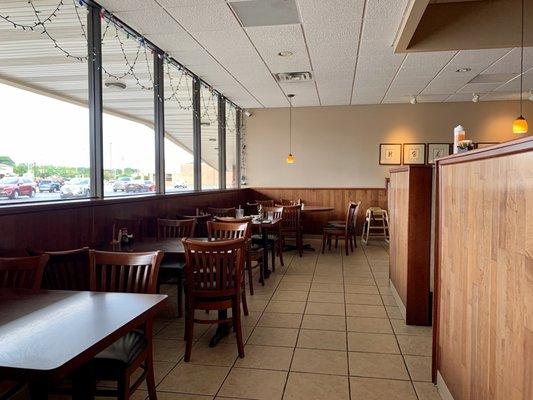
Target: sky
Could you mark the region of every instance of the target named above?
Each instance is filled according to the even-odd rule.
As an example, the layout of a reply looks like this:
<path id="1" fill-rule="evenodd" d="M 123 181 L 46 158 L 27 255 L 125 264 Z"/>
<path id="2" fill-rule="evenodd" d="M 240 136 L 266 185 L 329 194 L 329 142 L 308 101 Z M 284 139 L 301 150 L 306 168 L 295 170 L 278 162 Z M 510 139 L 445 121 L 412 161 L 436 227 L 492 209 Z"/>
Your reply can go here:
<path id="1" fill-rule="evenodd" d="M 0 83 L 0 156 L 10 156 L 15 163 L 36 163 L 42 165 L 89 167 L 89 112 L 87 108 Z M 154 130 L 142 124 L 103 113 L 104 137 L 104 169 L 130 167 L 140 169 L 144 172 L 155 172 Z M 180 164 L 193 162 L 193 156 L 166 139 L 166 169 L 168 173 L 180 172 Z"/>

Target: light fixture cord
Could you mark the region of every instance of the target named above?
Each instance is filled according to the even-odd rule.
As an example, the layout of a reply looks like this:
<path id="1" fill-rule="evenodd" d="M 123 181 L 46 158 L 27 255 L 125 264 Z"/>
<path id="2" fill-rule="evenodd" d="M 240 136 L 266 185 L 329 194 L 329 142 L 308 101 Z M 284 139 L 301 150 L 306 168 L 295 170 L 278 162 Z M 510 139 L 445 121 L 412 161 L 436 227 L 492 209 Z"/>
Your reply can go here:
<path id="1" fill-rule="evenodd" d="M 523 113 L 523 108 L 522 110 L 523 102 L 523 76 L 524 54 L 524 17 L 525 0 L 522 0 L 521 21 L 522 19 L 521 32 L 521 57 L 520 78 L 520 114 L 522 117 Z"/>
<path id="2" fill-rule="evenodd" d="M 290 144 L 289 147 L 290 151 L 289 154 L 292 154 L 292 100 L 293 99 L 289 98 L 289 110 L 290 114 L 289 119 L 289 130 L 290 134 L 289 135 L 289 140 Z"/>

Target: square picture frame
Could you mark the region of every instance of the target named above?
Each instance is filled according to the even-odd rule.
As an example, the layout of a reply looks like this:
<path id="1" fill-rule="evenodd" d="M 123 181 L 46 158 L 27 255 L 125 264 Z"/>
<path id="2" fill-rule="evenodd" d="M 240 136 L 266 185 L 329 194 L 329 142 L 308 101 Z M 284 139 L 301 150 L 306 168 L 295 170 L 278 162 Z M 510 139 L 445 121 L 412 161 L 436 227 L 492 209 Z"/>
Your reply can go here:
<path id="1" fill-rule="evenodd" d="M 478 149 L 480 149 L 492 146 L 493 145 L 499 144 L 499 142 L 478 142 L 475 144 L 475 148 Z"/>
<path id="2" fill-rule="evenodd" d="M 427 148 L 427 165 L 435 165 L 435 159 L 447 156 L 451 154 L 452 150 L 452 143 L 428 143 Z"/>
<path id="3" fill-rule="evenodd" d="M 403 165 L 424 165 L 426 162 L 426 143 L 403 143 Z"/>
<path id="4" fill-rule="evenodd" d="M 398 143 L 380 143 L 379 165 L 401 165 L 402 157 L 402 144 Z"/>

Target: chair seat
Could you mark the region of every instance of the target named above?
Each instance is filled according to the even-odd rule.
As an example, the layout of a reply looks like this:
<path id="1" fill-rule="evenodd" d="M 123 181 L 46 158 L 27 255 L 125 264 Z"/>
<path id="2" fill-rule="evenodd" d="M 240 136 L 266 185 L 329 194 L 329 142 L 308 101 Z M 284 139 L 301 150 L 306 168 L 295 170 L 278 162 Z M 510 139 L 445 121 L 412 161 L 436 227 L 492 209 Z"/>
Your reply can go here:
<path id="1" fill-rule="evenodd" d="M 95 357 L 95 361 L 98 363 L 102 363 L 115 362 L 127 365 L 133 361 L 147 346 L 147 342 L 143 334 L 137 331 L 133 331 L 128 333 L 104 350 Z"/>
<path id="2" fill-rule="evenodd" d="M 267 241 L 272 242 L 279 240 L 279 236 L 273 233 L 269 233 L 267 236 Z M 258 234 L 253 234 L 252 237 L 251 236 L 253 242 L 257 243 L 261 242 L 262 244 L 262 235 Z"/>
<path id="3" fill-rule="evenodd" d="M 344 226 L 346 225 L 346 221 L 336 220 L 338 221 L 329 221 L 328 220 L 327 225 L 333 225 Z"/>

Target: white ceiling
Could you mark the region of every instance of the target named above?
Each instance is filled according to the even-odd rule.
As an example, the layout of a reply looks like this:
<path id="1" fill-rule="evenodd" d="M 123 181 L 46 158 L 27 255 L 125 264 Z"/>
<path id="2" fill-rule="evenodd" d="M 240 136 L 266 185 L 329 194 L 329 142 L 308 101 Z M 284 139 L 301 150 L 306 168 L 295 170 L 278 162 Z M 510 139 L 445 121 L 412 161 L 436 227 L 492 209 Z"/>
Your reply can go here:
<path id="1" fill-rule="evenodd" d="M 162 48 L 233 101 L 245 108 L 287 106 L 286 93 L 297 94 L 292 104 L 299 106 L 370 104 L 407 102 L 415 94 L 420 102 L 469 101 L 474 93 L 479 93 L 482 100 L 505 100 L 518 98 L 519 51 L 515 49 L 499 49 L 400 54 L 394 54 L 392 45 L 408 0 L 296 0 L 302 24 L 243 28 L 229 4 L 231 0 L 100 0 L 101 4 Z M 272 72 L 310 71 L 314 74 L 314 82 L 278 84 L 273 77 Z M 478 73 L 512 72 L 514 80 L 498 84 L 467 84 Z M 533 48 L 526 50 L 526 70 L 533 68 Z M 524 92 L 533 87 L 533 72 L 525 76 Z M 284 58 L 277 55 L 283 49 L 295 53 L 292 57 Z M 470 72 L 459 74 L 456 70 L 464 67 L 471 68 Z"/>

